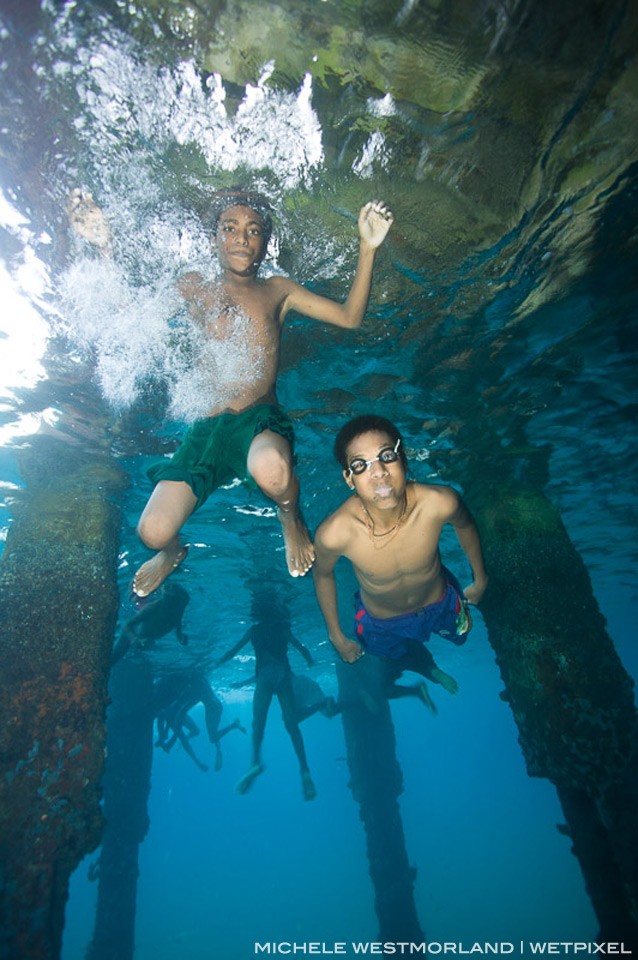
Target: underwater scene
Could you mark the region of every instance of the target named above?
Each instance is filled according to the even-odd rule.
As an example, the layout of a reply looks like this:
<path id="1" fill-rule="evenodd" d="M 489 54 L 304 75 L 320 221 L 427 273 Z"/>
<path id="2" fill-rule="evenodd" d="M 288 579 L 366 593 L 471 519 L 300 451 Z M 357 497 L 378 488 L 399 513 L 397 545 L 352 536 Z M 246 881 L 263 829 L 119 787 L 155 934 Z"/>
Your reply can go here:
<path id="1" fill-rule="evenodd" d="M 638 335 L 638 5 L 624 0 L 173 0 L 0 0 L 0 960 L 238 960 L 278 956 L 632 956 L 638 951 L 637 492 Z"/>

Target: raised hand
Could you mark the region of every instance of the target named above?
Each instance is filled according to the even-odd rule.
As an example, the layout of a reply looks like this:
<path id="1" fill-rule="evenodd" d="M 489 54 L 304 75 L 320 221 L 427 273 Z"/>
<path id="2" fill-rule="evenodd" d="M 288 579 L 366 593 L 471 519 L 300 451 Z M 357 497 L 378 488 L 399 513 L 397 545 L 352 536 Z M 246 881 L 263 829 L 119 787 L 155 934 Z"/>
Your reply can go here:
<path id="1" fill-rule="evenodd" d="M 383 242 L 394 220 L 393 214 L 382 201 L 375 200 L 369 202 L 361 209 L 358 220 L 360 239 L 375 249 Z"/>
<path id="2" fill-rule="evenodd" d="M 67 211 L 70 223 L 76 233 L 97 247 L 105 255 L 109 255 L 111 247 L 111 235 L 108 223 L 101 209 L 96 205 L 91 193 L 75 187 L 70 193 L 67 202 Z"/>

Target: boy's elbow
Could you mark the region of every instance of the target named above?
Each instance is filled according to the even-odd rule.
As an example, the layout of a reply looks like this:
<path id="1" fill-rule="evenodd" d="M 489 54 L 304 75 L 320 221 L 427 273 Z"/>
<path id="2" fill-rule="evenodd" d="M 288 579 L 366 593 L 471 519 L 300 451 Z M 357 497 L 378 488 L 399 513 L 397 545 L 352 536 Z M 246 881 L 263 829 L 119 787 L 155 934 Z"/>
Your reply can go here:
<path id="1" fill-rule="evenodd" d="M 363 322 L 364 317 L 363 313 L 344 311 L 343 318 L 343 326 L 348 329 L 356 329 L 360 328 Z"/>

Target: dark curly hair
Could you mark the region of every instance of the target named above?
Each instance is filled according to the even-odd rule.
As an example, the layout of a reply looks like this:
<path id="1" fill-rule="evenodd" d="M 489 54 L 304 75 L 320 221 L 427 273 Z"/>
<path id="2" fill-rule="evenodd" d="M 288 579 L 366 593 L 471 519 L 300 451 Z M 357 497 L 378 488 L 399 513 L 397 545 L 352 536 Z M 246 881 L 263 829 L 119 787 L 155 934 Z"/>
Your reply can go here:
<path id="1" fill-rule="evenodd" d="M 233 186 L 233 187 L 216 191 L 212 196 L 209 211 L 209 228 L 212 234 L 216 234 L 219 220 L 222 212 L 230 207 L 239 205 L 247 207 L 257 213 L 262 223 L 265 252 L 273 229 L 271 204 L 265 196 L 257 192 L 241 186 Z"/>
<path id="2" fill-rule="evenodd" d="M 387 433 L 394 445 L 398 439 L 402 441 L 399 447 L 399 457 L 404 469 L 408 467 L 403 438 L 400 432 L 393 423 L 386 418 L 375 414 L 362 414 L 349 421 L 339 430 L 334 443 L 334 455 L 344 471 L 349 469 L 346 453 L 348 447 L 353 440 L 362 434 L 374 431 Z"/>

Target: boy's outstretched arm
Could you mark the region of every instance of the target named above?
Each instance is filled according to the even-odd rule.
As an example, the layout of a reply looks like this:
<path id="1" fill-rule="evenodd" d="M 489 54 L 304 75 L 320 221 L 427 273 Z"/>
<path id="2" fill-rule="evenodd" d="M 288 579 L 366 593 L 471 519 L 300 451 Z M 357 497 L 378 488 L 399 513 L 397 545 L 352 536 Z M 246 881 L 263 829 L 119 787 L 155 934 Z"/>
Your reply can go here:
<path id="1" fill-rule="evenodd" d="M 479 531 L 473 517 L 461 498 L 458 498 L 458 505 L 456 511 L 450 519 L 460 543 L 470 564 L 473 575 L 473 582 L 464 591 L 465 598 L 472 604 L 478 604 L 487 588 L 488 578 L 484 563 Z"/>
<path id="2" fill-rule="evenodd" d="M 249 641 L 252 633 L 253 628 L 251 625 L 248 629 L 237 643 L 223 654 L 213 663 L 213 668 L 218 667 L 234 658 L 239 652 Z"/>
<path id="3" fill-rule="evenodd" d="M 313 568 L 314 585 L 318 603 L 326 625 L 329 638 L 342 660 L 350 663 L 354 662 L 362 656 L 364 652 L 359 644 L 347 637 L 341 628 L 338 612 L 336 581 L 334 571 L 339 554 L 331 550 L 325 542 L 322 527 L 317 530 L 314 543 L 316 558 Z"/>
<path id="4" fill-rule="evenodd" d="M 290 645 L 294 647 L 304 658 L 308 666 L 314 666 L 314 659 L 309 649 L 291 633 L 289 640 Z"/>
<path id="5" fill-rule="evenodd" d="M 351 289 L 345 302 L 341 303 L 319 295 L 290 280 L 283 281 L 287 285 L 286 297 L 281 310 L 282 322 L 288 311 L 293 310 L 311 318 L 342 327 L 355 329 L 361 325 L 367 307 L 371 284 L 373 267 L 377 250 L 385 238 L 393 222 L 393 214 L 383 202 L 374 200 L 366 204 L 359 213 L 358 224 L 360 242 L 357 266 Z"/>

